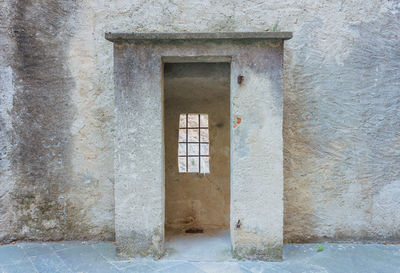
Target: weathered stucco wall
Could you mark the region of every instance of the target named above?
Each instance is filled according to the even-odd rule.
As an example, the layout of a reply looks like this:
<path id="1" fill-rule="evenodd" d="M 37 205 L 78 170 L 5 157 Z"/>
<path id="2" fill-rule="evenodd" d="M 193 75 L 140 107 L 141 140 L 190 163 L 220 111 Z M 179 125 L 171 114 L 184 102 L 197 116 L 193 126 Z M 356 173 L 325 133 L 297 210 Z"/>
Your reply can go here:
<path id="1" fill-rule="evenodd" d="M 400 61 L 400 3 L 396 0 L 314 1 L 227 1 L 127 1 L 56 1 L 10 1 L 1 2 L 0 23 L 1 122 L 0 205 L 0 241 L 5 242 L 15 239 L 44 239 L 113 238 L 113 160 L 112 151 L 113 129 L 113 109 L 112 44 L 104 39 L 104 31 L 134 32 L 225 31 L 260 31 L 272 28 L 278 21 L 278 30 L 294 31 L 294 37 L 285 44 L 284 121 L 285 239 L 290 242 L 349 239 L 400 240 L 400 133 Z"/>
<path id="2" fill-rule="evenodd" d="M 167 232 L 183 232 L 188 229 L 201 229 L 205 231 L 220 229 L 229 229 L 230 203 L 230 95 L 230 63 L 166 63 L 164 67 L 164 132 L 165 154 L 165 224 Z M 209 118 L 210 158 L 210 173 L 203 175 L 195 173 L 187 173 L 183 174 L 178 172 L 178 150 L 179 116 L 184 113 L 207 113 Z"/>
<path id="3" fill-rule="evenodd" d="M 95 67 L 94 54 L 73 42 L 73 38 L 83 26 L 80 22 L 80 7 L 72 3 L 37 1 L 6 1 L 0 15 L 6 16 L 8 25 L 2 28 L 1 44 L 6 44 L 1 53 L 2 79 L 12 77 L 12 84 L 2 83 L 2 99 L 1 131 L 7 136 L 3 140 L 7 144 L 2 147 L 0 211 L 0 241 L 5 242 L 17 239 L 30 239 L 51 240 L 83 238 L 111 239 L 114 237 L 113 210 L 112 118 L 112 96 L 105 98 L 106 94 L 112 95 L 110 85 L 102 85 L 103 78 Z M 94 81 L 94 75 L 100 79 Z M 113 59 L 109 58 L 110 67 Z"/>

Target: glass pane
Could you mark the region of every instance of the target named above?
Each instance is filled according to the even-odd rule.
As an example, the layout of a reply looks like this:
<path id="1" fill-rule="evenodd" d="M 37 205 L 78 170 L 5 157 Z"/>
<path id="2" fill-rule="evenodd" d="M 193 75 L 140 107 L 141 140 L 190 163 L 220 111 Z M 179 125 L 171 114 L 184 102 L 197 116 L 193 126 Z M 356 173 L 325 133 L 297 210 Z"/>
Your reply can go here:
<path id="1" fill-rule="evenodd" d="M 188 147 L 188 155 L 199 155 L 199 145 L 197 144 L 190 144 L 189 142 Z"/>
<path id="2" fill-rule="evenodd" d="M 209 144 L 200 144 L 200 155 L 209 155 Z"/>
<path id="3" fill-rule="evenodd" d="M 197 157 L 188 157 L 188 172 L 199 172 L 199 158 Z"/>
<path id="4" fill-rule="evenodd" d="M 188 127 L 199 127 L 199 115 L 197 114 L 188 114 Z"/>
<path id="5" fill-rule="evenodd" d="M 209 142 L 209 138 L 208 129 L 200 129 L 200 142 Z"/>
<path id="6" fill-rule="evenodd" d="M 186 143 L 179 143 L 178 146 L 178 155 L 185 156 L 186 156 Z"/>
<path id="7" fill-rule="evenodd" d="M 200 157 L 201 162 L 200 163 L 200 169 L 201 167 L 200 173 L 208 173 L 210 172 L 209 167 L 209 157 Z"/>
<path id="8" fill-rule="evenodd" d="M 200 114 L 200 127 L 208 127 L 208 114 Z"/>
<path id="9" fill-rule="evenodd" d="M 187 172 L 186 169 L 186 157 L 178 157 L 178 164 L 179 172 Z"/>
<path id="10" fill-rule="evenodd" d="M 186 114 L 180 114 L 179 125 L 180 128 L 184 128 L 188 127 L 186 125 Z"/>
<path id="11" fill-rule="evenodd" d="M 186 142 L 186 129 L 179 129 L 179 136 L 178 141 L 181 142 Z"/>
<path id="12" fill-rule="evenodd" d="M 199 129 L 188 129 L 188 142 L 199 142 Z"/>

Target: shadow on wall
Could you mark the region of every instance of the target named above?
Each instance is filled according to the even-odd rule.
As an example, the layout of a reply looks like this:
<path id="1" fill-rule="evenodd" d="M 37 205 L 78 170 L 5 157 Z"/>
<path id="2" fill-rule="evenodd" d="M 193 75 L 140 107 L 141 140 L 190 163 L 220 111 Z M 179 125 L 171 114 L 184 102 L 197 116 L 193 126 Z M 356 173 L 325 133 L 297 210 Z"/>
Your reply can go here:
<path id="1" fill-rule="evenodd" d="M 71 155 L 70 130 L 74 115 L 74 106 L 71 101 L 71 93 L 74 87 L 74 82 L 67 68 L 67 48 L 72 30 L 67 25 L 69 19 L 75 12 L 74 4 L 54 1 L 45 5 L 38 5 L 25 1 L 16 1 L 13 6 L 15 14 L 13 20 L 12 32 L 15 43 L 14 60 L 12 67 L 15 74 L 16 95 L 14 96 L 12 117 L 13 121 L 15 148 L 12 156 L 13 173 L 16 183 L 11 194 L 11 210 L 16 213 L 12 225 L 13 233 L 3 239 L 5 242 L 18 239 L 41 240 L 54 240 L 88 238 L 87 228 L 81 219 L 84 212 L 68 203 L 65 197 L 72 174 L 71 165 Z"/>

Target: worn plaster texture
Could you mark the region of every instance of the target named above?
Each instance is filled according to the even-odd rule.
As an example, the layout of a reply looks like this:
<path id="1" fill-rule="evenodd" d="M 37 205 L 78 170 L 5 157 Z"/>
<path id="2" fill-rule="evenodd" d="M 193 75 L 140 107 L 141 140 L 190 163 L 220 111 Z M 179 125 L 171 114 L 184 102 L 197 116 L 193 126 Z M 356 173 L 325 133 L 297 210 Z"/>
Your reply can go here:
<path id="1" fill-rule="evenodd" d="M 1 16 L 6 18 L 2 21 L 1 36 L 1 68 L 2 89 L 1 101 L 2 139 L 2 170 L 0 180 L 1 186 L 0 241 L 5 242 L 18 239 L 40 240 L 79 239 L 110 239 L 114 238 L 113 215 L 113 199 L 112 128 L 112 97 L 105 98 L 104 85 L 92 79 L 97 76 L 92 53 L 88 53 L 73 40 L 77 26 L 81 29 L 79 7 L 76 3 L 34 1 L 2 1 Z"/>
<path id="2" fill-rule="evenodd" d="M 277 260 L 282 258 L 283 230 L 283 170 L 282 147 L 282 101 L 283 41 L 271 41 L 267 40 L 251 41 L 245 39 L 221 42 L 209 40 L 201 41 L 184 41 L 152 42 L 146 41 L 114 43 L 115 79 L 116 135 L 115 158 L 115 200 L 117 249 L 121 255 L 135 256 L 137 254 L 158 256 L 163 252 L 164 196 L 164 167 L 163 120 L 163 101 L 162 60 L 171 57 L 183 57 L 198 60 L 199 56 L 219 56 L 231 58 L 230 98 L 231 154 L 231 200 L 230 223 L 233 253 L 236 257 Z M 238 85 L 237 78 L 240 74 L 245 75 L 245 81 Z"/>
<path id="3" fill-rule="evenodd" d="M 0 16 L 1 25 L 0 23 L 0 241 L 2 241 L 10 235 L 13 231 L 12 218 L 13 211 L 9 209 L 10 195 L 11 192 L 15 183 L 15 179 L 12 174 L 13 165 L 12 164 L 10 155 L 13 149 L 12 140 L 12 133 L 13 129 L 11 113 L 15 91 L 13 81 L 13 72 L 11 66 L 12 61 L 13 45 L 11 38 L 8 35 L 7 30 L 11 20 L 9 3 L 1 1 L 0 6 L 1 9 Z"/>
<path id="4" fill-rule="evenodd" d="M 118 254 L 122 257 L 130 257 L 151 255 L 159 258 L 163 252 L 164 230 L 164 161 L 162 101 L 163 94 L 161 86 L 162 80 L 162 68 L 161 57 L 152 51 L 138 46 L 136 47 L 117 46 L 114 51 L 115 71 L 115 126 L 116 130 L 115 147 L 115 226 L 117 249 Z"/>
<path id="5" fill-rule="evenodd" d="M 212 230 L 228 230 L 230 214 L 230 130 L 231 126 L 230 119 L 230 63 L 166 63 L 164 67 L 164 127 L 165 133 L 164 137 L 165 149 L 165 226 L 167 231 L 176 232 L 181 232 L 191 228 L 205 231 Z M 210 173 L 203 175 L 196 173 L 178 173 L 178 149 L 179 115 L 183 113 L 207 113 L 209 118 L 209 127 Z"/>
<path id="6" fill-rule="evenodd" d="M 0 226 L 2 242 L 19 239 L 113 238 L 113 123 L 113 45 L 104 39 L 104 32 L 174 32 L 261 31 L 272 28 L 277 23 L 277 29 L 293 31 L 294 37 L 285 44 L 283 133 L 284 145 L 284 237 L 287 242 L 305 242 L 325 240 L 400 240 L 399 202 L 400 156 L 400 122 L 399 61 L 400 3 L 396 0 L 314 1 L 309 0 L 239 1 L 206 1 L 186 0 L 164 1 L 107 1 L 103 0 L 61 1 L 8 1 L 0 1 L 0 64 L 2 73 L 11 69 L 13 88 L 0 88 L 13 98 L 5 111 L 1 111 L 1 120 L 12 127 L 0 127 L 2 134 L 7 130 L 7 147 L 1 146 L 2 156 Z"/>
<path id="7" fill-rule="evenodd" d="M 0 238 L 8 237 L 12 230 L 12 211 L 8 209 L 10 198 L 10 193 L 12 190 L 14 180 L 11 169 L 12 167 L 8 154 L 12 152 L 12 138 L 11 134 L 12 128 L 10 112 L 12 108 L 12 99 L 14 94 L 13 77 L 11 67 L 0 67 L 0 143 L 1 147 L 0 154 L 0 174 L 3 178 L 0 182 L 0 225 L 2 228 L 0 231 Z"/>

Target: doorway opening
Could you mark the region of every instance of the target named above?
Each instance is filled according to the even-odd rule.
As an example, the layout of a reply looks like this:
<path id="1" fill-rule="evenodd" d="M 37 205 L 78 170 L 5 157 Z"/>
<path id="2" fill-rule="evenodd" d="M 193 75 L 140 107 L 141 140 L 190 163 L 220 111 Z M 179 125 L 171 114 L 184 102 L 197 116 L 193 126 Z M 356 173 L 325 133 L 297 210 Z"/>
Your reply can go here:
<path id="1" fill-rule="evenodd" d="M 229 234 L 230 212 L 230 63 L 184 62 L 186 63 L 164 63 L 164 134 L 165 156 L 165 238 L 166 258 L 178 259 L 215 260 L 229 259 L 231 247 Z"/>

